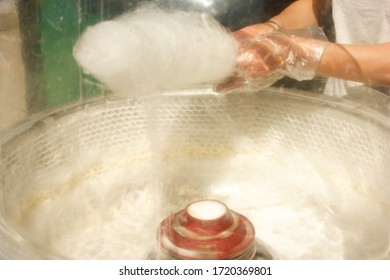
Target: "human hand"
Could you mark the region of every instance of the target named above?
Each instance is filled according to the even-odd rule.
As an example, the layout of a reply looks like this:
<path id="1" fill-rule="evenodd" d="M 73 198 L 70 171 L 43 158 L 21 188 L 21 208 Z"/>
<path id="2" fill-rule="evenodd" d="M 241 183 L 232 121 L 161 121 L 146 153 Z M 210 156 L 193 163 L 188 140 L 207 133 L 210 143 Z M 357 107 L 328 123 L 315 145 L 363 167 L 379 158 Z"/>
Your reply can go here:
<path id="1" fill-rule="evenodd" d="M 223 82 L 215 87 L 217 92 L 228 92 L 238 89 L 248 91 L 256 91 L 270 86 L 285 75 L 298 80 L 308 80 L 314 78 L 317 65 L 328 42 L 292 35 L 288 35 L 282 32 L 272 32 L 251 36 L 253 29 L 238 30 L 234 35 L 239 45 L 236 62 L 236 69 L 233 75 Z"/>
<path id="2" fill-rule="evenodd" d="M 254 91 L 258 89 L 268 87 L 284 76 L 279 70 L 283 68 L 287 50 L 285 46 L 279 46 L 271 37 L 262 35 L 254 37 L 247 36 L 239 31 L 238 37 L 234 34 L 239 44 L 238 52 L 236 62 L 236 68 L 234 74 L 222 83 L 216 86 L 216 90 L 219 92 L 228 92 L 237 88 L 244 89 L 247 91 Z"/>
<path id="3" fill-rule="evenodd" d="M 279 25 L 275 23 L 269 22 L 265 22 L 267 23 L 261 23 L 248 26 L 238 30 L 233 33 L 234 37 L 237 39 L 239 39 L 252 38 L 260 35 L 269 33 L 275 31 L 279 31 L 280 29 Z"/>

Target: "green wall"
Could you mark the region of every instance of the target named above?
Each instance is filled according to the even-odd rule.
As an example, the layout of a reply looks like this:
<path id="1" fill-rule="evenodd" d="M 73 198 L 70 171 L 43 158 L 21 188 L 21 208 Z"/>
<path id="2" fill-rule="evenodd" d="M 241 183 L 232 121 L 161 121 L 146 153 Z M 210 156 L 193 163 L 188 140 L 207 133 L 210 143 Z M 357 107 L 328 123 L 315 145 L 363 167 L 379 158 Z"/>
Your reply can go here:
<path id="1" fill-rule="evenodd" d="M 97 82 L 91 77 L 82 73 L 73 57 L 72 53 L 73 47 L 80 35 L 87 26 L 95 24 L 102 20 L 102 16 L 101 11 L 88 9 L 92 0 L 41 0 L 39 6 L 40 41 L 42 57 L 42 65 L 43 85 L 45 100 L 45 107 L 56 107 L 61 105 L 104 93 Z"/>

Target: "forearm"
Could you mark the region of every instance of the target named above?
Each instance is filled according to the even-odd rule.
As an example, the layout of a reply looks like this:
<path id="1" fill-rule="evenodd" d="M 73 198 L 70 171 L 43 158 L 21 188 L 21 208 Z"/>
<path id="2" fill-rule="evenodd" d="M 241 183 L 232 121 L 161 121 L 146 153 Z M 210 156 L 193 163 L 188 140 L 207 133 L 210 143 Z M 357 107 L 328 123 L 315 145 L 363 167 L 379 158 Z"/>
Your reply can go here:
<path id="1" fill-rule="evenodd" d="M 313 8 L 313 0 L 299 0 L 295 1 L 279 14 L 270 19 L 279 24 L 282 28 L 286 30 L 290 30 L 302 28 L 310 25 L 317 24 L 316 19 Z"/>
<path id="2" fill-rule="evenodd" d="M 373 45 L 342 45 L 330 43 L 324 51 L 316 72 L 320 75 L 334 77 L 342 79 L 355 81 L 373 85 L 379 85 L 390 86 L 390 43 L 386 43 Z"/>

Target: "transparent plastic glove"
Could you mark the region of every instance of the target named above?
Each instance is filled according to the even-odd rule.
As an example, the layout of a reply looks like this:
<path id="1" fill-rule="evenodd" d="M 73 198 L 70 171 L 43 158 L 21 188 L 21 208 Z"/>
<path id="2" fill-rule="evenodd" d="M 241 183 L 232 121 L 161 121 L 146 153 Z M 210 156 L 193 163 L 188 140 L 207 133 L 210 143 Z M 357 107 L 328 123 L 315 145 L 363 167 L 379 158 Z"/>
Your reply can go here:
<path id="1" fill-rule="evenodd" d="M 239 45 L 236 63 L 236 69 L 233 75 L 216 87 L 216 91 L 223 92 L 235 91 L 237 89 L 245 91 L 256 91 L 260 89 L 268 87 L 286 75 L 297 80 L 309 80 L 314 78 L 315 72 L 323 52 L 328 43 L 327 41 L 304 37 L 280 32 L 272 32 L 251 37 L 235 35 Z"/>
<path id="2" fill-rule="evenodd" d="M 242 39 L 248 38 L 252 38 L 262 34 L 270 33 L 276 31 L 278 31 L 273 26 L 267 23 L 261 23 L 259 24 L 254 24 L 243 28 L 234 32 L 234 36 L 237 40 Z"/>

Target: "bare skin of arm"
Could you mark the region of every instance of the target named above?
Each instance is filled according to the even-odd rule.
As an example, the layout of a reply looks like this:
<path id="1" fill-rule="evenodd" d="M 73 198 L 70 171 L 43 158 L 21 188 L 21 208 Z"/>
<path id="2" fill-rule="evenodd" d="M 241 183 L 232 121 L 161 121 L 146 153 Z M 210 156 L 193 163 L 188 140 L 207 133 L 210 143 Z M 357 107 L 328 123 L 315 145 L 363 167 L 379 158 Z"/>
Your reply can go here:
<path id="1" fill-rule="evenodd" d="M 323 54 L 316 72 L 320 75 L 361 82 L 372 85 L 377 85 L 390 86 L 390 42 L 388 43 L 369 45 L 343 45 L 330 43 L 326 48 Z"/>
<path id="2" fill-rule="evenodd" d="M 277 15 L 270 19 L 270 20 L 274 22 L 284 30 L 292 30 L 302 28 L 306 26 L 317 24 L 316 18 L 313 9 L 313 0 L 297 0 L 290 5 L 278 15 Z M 258 24 L 254 24 L 241 29 L 235 32 L 235 36 L 238 38 L 248 37 L 266 33 L 271 32 L 275 30 L 275 26 L 265 23 L 260 23 Z M 303 13 L 305 16 L 301 17 Z"/>
<path id="3" fill-rule="evenodd" d="M 302 28 L 310 25 L 317 24 L 317 22 L 313 7 L 313 0 L 297 0 L 291 4 L 284 10 L 279 14 L 270 19 L 275 22 L 285 30 L 290 30 Z"/>
<path id="4" fill-rule="evenodd" d="M 375 85 L 390 86 L 390 42 L 386 43 L 369 45 L 345 45 L 333 43 L 328 43 L 319 62 L 316 72 L 318 75 L 332 77 L 360 82 L 371 85 Z M 270 19 L 286 30 L 291 30 L 305 27 L 310 25 L 317 24 L 318 14 L 315 10 L 317 7 L 329 9 L 328 0 L 296 0 L 281 13 Z M 254 36 L 274 31 L 273 26 L 263 23 L 246 27 L 235 32 L 236 39 Z"/>
<path id="5" fill-rule="evenodd" d="M 367 45 L 345 45 L 329 43 L 324 52 L 316 72 L 320 75 L 334 77 L 347 80 L 351 80 L 368 84 L 390 86 L 390 42 L 381 44 Z M 278 15 L 271 19 L 277 23 L 286 30 L 300 28 L 308 25 L 317 23 L 317 19 L 315 15 L 314 8 L 321 5 L 325 1 L 301 0 L 293 3 Z M 302 17 L 303 13 L 307 16 Z"/>

